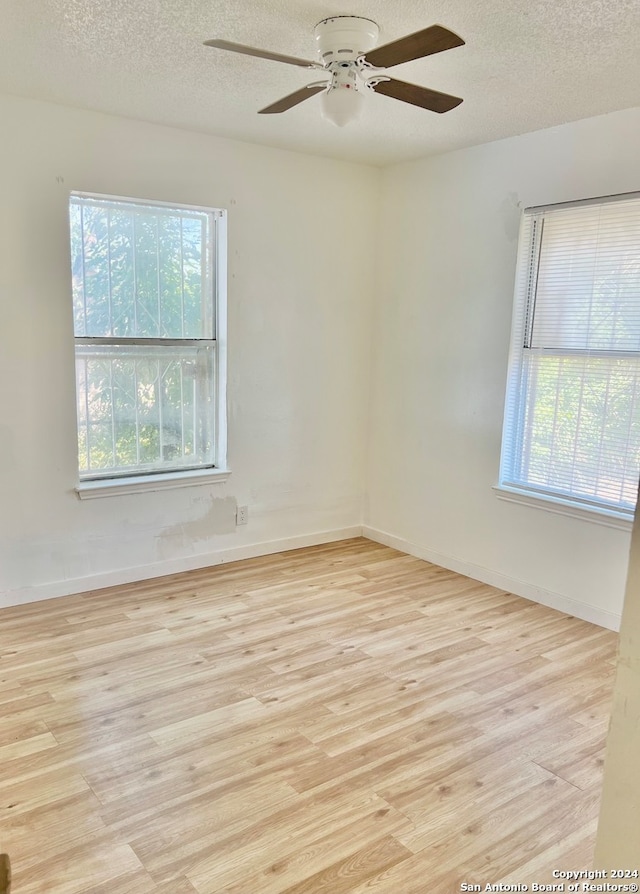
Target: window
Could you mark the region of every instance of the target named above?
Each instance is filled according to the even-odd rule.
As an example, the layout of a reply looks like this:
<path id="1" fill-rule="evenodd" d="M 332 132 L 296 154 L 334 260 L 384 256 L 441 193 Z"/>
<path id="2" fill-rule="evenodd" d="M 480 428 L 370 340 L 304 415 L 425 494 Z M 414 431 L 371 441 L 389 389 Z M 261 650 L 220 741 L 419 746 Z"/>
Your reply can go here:
<path id="1" fill-rule="evenodd" d="M 225 268 L 225 217 L 223 211 L 74 193 L 70 199 L 71 258 L 76 370 L 78 455 L 80 482 L 211 469 L 225 466 L 224 374 Z"/>
<path id="2" fill-rule="evenodd" d="M 525 210 L 521 229 L 501 466 L 501 486 L 599 511 L 631 517 L 636 503 L 640 465 L 640 194 Z"/>

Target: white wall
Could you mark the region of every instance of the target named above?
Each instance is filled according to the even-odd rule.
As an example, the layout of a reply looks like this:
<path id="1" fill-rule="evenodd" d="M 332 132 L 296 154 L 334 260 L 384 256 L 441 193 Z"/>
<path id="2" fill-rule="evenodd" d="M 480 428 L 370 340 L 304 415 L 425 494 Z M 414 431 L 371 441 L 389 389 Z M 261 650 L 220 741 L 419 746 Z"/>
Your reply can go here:
<path id="1" fill-rule="evenodd" d="M 371 168 L 264 148 L 53 105 L 8 97 L 0 98 L 2 201 L 0 205 L 0 605 L 208 564 L 228 555 L 245 555 L 346 534 L 361 524 L 370 340 L 371 261 L 379 172 Z M 70 189 L 228 208 L 229 214 L 229 463 L 234 473 L 228 483 L 86 501 L 76 499 L 75 414 L 67 207 Z M 234 529 L 235 502 L 249 505 L 249 525 Z"/>
<path id="2" fill-rule="evenodd" d="M 639 189 L 640 110 L 622 112 L 386 170 L 332 161 L 6 96 L 0 99 L 2 202 L 0 206 L 0 605 L 159 574 L 358 532 L 364 516 L 365 532 L 419 555 L 612 627 L 621 611 L 629 541 L 628 532 L 497 500 L 491 488 L 497 479 L 518 225 L 521 207 Z M 66 200 L 71 189 L 224 207 L 229 210 L 229 458 L 233 473 L 229 483 L 80 502 L 76 496 L 73 357 Z M 235 502 L 249 505 L 249 526 L 234 528 Z"/>
<path id="3" fill-rule="evenodd" d="M 603 790 L 595 856 L 595 867 L 602 869 L 638 869 L 638 856 L 640 852 L 640 766 L 638 759 L 640 748 L 640 515 L 636 514 L 630 551 L 628 576 L 620 634 L 619 656 L 610 725 L 607 740 Z M 637 879 L 621 880 L 622 883 L 638 883 Z"/>
<path id="4" fill-rule="evenodd" d="M 369 445 L 369 501 L 365 533 L 484 580 L 610 626 L 617 626 L 622 606 L 630 533 L 497 499 L 491 488 L 497 483 L 518 230 L 521 208 L 640 189 L 640 110 L 633 109 L 385 170 L 383 177 L 379 231 L 381 263 L 375 316 L 373 393 Z"/>

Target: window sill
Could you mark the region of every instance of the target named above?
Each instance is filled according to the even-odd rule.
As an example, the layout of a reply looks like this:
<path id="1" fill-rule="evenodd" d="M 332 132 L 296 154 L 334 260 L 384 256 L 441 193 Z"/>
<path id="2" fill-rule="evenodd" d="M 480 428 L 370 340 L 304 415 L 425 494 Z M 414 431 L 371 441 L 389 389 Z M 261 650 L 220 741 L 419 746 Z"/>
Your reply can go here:
<path id="1" fill-rule="evenodd" d="M 227 481 L 231 474 L 230 470 L 214 469 L 192 470 L 181 472 L 160 473 L 146 476 L 136 476 L 108 479 L 104 479 L 81 482 L 75 489 L 79 499 L 83 500 L 178 488 L 200 485 L 218 484 Z"/>
<path id="2" fill-rule="evenodd" d="M 492 488 L 498 499 L 554 513 L 568 516 L 589 522 L 630 532 L 633 524 L 633 518 L 622 512 L 591 507 L 583 507 L 564 499 L 549 495 L 537 494 L 504 485 L 497 485 Z"/>

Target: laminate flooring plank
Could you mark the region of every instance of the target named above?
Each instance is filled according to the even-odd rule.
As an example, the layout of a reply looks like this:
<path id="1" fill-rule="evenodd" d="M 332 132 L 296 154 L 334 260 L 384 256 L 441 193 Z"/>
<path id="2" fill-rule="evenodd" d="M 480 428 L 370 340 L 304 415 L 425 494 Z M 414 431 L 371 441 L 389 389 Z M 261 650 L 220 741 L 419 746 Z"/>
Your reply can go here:
<path id="1" fill-rule="evenodd" d="M 462 882 L 551 881 L 551 867 L 589 868 L 592 859 L 617 646 L 613 633 L 363 538 L 307 548 L 0 610 L 0 850 L 12 855 L 15 894 L 386 894 L 454 894 Z"/>
<path id="2" fill-rule="evenodd" d="M 137 858 L 129 846 L 125 844 L 112 847 L 92 847 L 88 845 L 80 849 L 76 848 L 56 860 L 47 860 L 45 865 L 36 865 L 32 869 L 24 871 L 18 867 L 13 876 L 13 886 L 22 894 L 84 894 L 98 884 L 111 883 L 116 881 L 118 877 L 142 868 Z"/>

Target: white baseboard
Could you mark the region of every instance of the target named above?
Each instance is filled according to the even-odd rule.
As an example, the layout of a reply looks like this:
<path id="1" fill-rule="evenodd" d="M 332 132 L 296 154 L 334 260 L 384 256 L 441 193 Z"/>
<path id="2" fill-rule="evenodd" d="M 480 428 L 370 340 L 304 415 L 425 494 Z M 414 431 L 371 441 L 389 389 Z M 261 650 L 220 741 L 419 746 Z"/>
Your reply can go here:
<path id="1" fill-rule="evenodd" d="M 380 530 L 365 525 L 362 529 L 362 536 L 442 567 L 446 568 L 497 588 L 597 625 L 615 631 L 619 630 L 621 616 L 616 614 L 539 587 L 524 581 L 509 577 L 493 570 L 458 559 L 415 544 Z"/>
<path id="2" fill-rule="evenodd" d="M 362 536 L 362 526 L 354 526 L 244 545 L 182 558 L 172 559 L 156 563 L 127 568 L 79 578 L 60 581 L 9 591 L 0 591 L 0 608 L 31 603 L 61 596 L 76 594 L 202 568 L 331 542 L 355 538 Z"/>
<path id="3" fill-rule="evenodd" d="M 348 527 L 239 546 L 211 552 L 77 578 L 13 590 L 0 592 L 0 608 L 18 605 L 120 585 L 265 555 L 363 536 L 372 540 L 495 587 L 611 630 L 619 630 L 621 616 L 593 606 L 457 558 L 442 554 L 372 527 L 355 525 Z"/>

